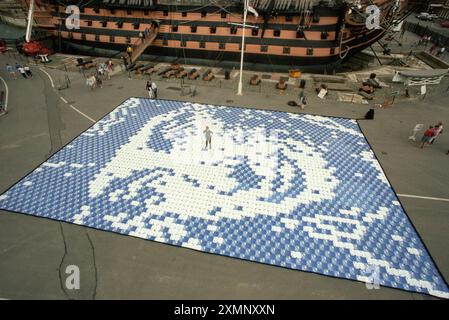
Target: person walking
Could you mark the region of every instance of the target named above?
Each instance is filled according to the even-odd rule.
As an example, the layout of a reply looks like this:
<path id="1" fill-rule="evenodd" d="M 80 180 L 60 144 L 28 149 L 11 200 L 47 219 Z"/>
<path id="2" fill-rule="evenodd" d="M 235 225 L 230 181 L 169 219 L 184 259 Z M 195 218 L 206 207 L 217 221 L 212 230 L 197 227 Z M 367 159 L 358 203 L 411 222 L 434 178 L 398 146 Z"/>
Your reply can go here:
<path id="1" fill-rule="evenodd" d="M 150 81 L 147 81 L 146 85 L 146 89 L 148 93 L 150 99 L 154 99 L 155 95 L 153 90 Z"/>
<path id="2" fill-rule="evenodd" d="M 143 32 L 139 32 L 139 38 L 141 41 L 141 43 L 144 43 L 145 36 Z"/>
<path id="3" fill-rule="evenodd" d="M 25 72 L 27 76 L 32 77 L 33 75 L 31 70 L 29 66 L 27 65 L 25 65 L 24 68 Z"/>
<path id="4" fill-rule="evenodd" d="M 109 59 L 107 63 L 107 72 L 108 80 L 112 79 L 111 78 L 111 75 L 113 71 L 113 64 L 112 59 Z"/>
<path id="5" fill-rule="evenodd" d="M 15 72 L 13 67 L 9 64 L 7 62 L 6 66 L 6 70 L 15 81 L 17 78 L 16 72 Z"/>
<path id="6" fill-rule="evenodd" d="M 92 74 L 91 76 L 86 79 L 86 83 L 90 88 L 92 90 L 95 88 L 96 84 L 96 80 L 95 75 Z"/>
<path id="7" fill-rule="evenodd" d="M 445 51 L 446 50 L 445 47 L 442 47 L 438 50 L 437 55 L 438 57 L 442 55 Z"/>
<path id="8" fill-rule="evenodd" d="M 303 109 L 304 111 L 306 104 L 307 106 L 307 101 L 305 96 L 304 91 L 301 91 L 299 94 L 298 99 L 299 97 L 299 105 L 302 111 Z"/>
<path id="9" fill-rule="evenodd" d="M 442 122 L 439 122 L 434 128 L 434 135 L 430 141 L 430 144 L 433 144 L 438 136 L 443 133 L 443 126 Z"/>
<path id="10" fill-rule="evenodd" d="M 101 77 L 100 73 L 96 73 L 98 74 L 95 74 L 94 79 L 95 77 L 95 82 L 97 86 L 98 87 L 103 88 L 102 78 Z"/>
<path id="11" fill-rule="evenodd" d="M 156 83 L 153 81 L 151 83 L 151 89 L 153 90 L 154 94 L 154 98 L 157 99 L 157 89 L 158 91 Z"/>
<path id="12" fill-rule="evenodd" d="M 130 61 L 131 63 L 132 52 L 133 54 L 133 47 L 132 49 L 131 45 L 128 45 L 128 46 L 126 50 L 127 53 Z"/>
<path id="13" fill-rule="evenodd" d="M 438 45 L 437 43 L 434 43 L 431 47 L 429 51 L 429 53 L 433 54 L 436 49 L 437 49 Z"/>
<path id="14" fill-rule="evenodd" d="M 422 150 L 424 146 L 430 144 L 430 142 L 435 133 L 434 128 L 433 126 L 429 126 L 429 128 L 425 131 L 423 136 L 421 140 L 421 144 L 420 147 Z"/>
<path id="15" fill-rule="evenodd" d="M 125 69 L 127 69 L 128 64 L 128 60 L 126 56 L 124 55 L 123 54 L 122 58 Z"/>
<path id="16" fill-rule="evenodd" d="M 212 132 L 207 125 L 205 129 L 203 132 L 205 136 L 206 143 L 205 146 L 206 151 L 208 147 L 208 145 L 210 150 L 211 148 L 211 140 Z"/>
<path id="17" fill-rule="evenodd" d="M 28 77 L 25 70 L 22 66 L 19 66 L 17 69 L 22 76 L 26 79 L 28 78 Z"/>

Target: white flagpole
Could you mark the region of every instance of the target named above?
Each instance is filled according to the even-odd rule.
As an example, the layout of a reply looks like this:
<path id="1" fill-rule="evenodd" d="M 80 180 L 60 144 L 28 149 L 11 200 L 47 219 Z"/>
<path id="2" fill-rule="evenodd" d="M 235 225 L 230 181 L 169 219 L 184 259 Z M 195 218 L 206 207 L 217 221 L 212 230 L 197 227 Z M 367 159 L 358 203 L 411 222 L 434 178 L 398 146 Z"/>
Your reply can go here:
<path id="1" fill-rule="evenodd" d="M 244 50 L 245 46 L 245 37 L 246 25 L 246 21 L 248 9 L 248 0 L 244 0 L 244 15 L 243 19 L 242 36 L 241 52 L 240 71 L 239 77 L 238 90 L 237 95 L 242 95 L 242 89 L 243 85 L 242 81 L 243 73 Z"/>
<path id="2" fill-rule="evenodd" d="M 31 34 L 33 21 L 34 5 L 34 0 L 31 0 L 30 2 L 28 15 L 28 19 L 26 31 L 25 38 L 26 42 L 30 42 L 31 38 Z"/>

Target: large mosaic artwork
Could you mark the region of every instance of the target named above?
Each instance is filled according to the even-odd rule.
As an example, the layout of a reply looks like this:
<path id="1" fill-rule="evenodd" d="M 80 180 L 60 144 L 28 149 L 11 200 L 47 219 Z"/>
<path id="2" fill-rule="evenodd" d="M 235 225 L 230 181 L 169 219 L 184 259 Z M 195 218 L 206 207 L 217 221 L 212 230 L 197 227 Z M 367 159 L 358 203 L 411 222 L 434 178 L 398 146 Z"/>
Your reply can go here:
<path id="1" fill-rule="evenodd" d="M 183 102 L 131 98 L 125 102 L 41 165 L 0 197 L 0 209 L 54 219 L 207 252 L 337 277 L 361 281 L 449 298 L 449 289 L 404 211 L 356 121 L 347 119 L 226 107 Z M 207 125 L 213 134 L 211 148 L 205 148 L 205 129 Z"/>

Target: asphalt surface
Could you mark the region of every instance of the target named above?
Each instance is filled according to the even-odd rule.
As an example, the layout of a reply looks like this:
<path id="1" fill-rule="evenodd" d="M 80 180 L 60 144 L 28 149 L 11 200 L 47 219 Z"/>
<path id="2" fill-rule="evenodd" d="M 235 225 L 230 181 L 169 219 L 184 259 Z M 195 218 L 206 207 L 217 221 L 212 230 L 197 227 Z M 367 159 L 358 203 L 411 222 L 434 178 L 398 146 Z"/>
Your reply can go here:
<path id="1" fill-rule="evenodd" d="M 121 235 L 22 214 L 0 211 L 0 298 L 13 299 L 433 299 L 428 296 L 392 289 L 368 290 L 363 283 L 323 276 L 209 254 Z M 90 91 L 79 73 L 70 74 L 71 88 L 59 91 L 54 89 L 49 78 L 39 67 L 33 66 L 34 78 L 13 80 L 5 74 L 4 65 L 7 60 L 15 62 L 7 56 L 0 57 L 0 76 L 7 80 L 10 93 L 9 112 L 0 118 L 0 194 L 92 124 L 81 112 L 93 119 L 98 120 L 127 98 L 133 96 L 145 96 L 145 80 L 129 79 L 121 75 L 105 82 L 104 87 Z M 444 133 L 436 144 L 423 150 L 407 139 L 416 123 L 433 124 L 439 121 L 449 123 L 449 112 L 446 89 L 448 85 L 447 78 L 444 84 L 434 87 L 425 99 L 399 100 L 392 109 L 376 110 L 375 120 L 359 122 L 397 193 L 449 199 L 449 157 L 445 153 L 449 148 L 449 134 Z M 449 241 L 449 202 L 401 197 L 402 203 L 445 278 L 449 280 L 449 255 L 447 249 Z M 287 106 L 287 101 L 295 99 L 297 92 L 293 90 L 282 96 L 276 90 L 255 92 L 246 87 L 244 96 L 235 96 L 235 90 L 200 86 L 196 97 L 181 97 L 179 91 L 173 90 L 178 84 L 172 81 L 159 81 L 159 98 L 184 100 L 299 112 L 297 108 Z M 309 107 L 303 112 L 357 118 L 361 118 L 371 106 L 320 100 L 310 95 Z M 81 289 L 69 291 L 64 285 L 66 277 L 65 270 L 67 265 L 78 265 L 81 272 Z M 56 86 L 63 75 L 58 71 L 46 69 Z"/>

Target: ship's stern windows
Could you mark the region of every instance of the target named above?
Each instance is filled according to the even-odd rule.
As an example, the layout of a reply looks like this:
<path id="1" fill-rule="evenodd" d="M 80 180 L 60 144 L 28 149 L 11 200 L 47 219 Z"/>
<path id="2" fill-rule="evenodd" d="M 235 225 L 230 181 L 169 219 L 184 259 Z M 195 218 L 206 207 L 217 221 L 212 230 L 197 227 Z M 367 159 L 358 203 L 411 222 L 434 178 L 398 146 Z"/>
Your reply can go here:
<path id="1" fill-rule="evenodd" d="M 181 13 L 182 17 L 187 17 L 187 12 L 183 11 L 185 12 L 182 12 L 182 15 Z"/>
<path id="2" fill-rule="evenodd" d="M 268 45 L 261 45 L 260 48 L 260 52 L 266 52 L 264 53 L 268 52 Z"/>
<path id="3" fill-rule="evenodd" d="M 217 28 L 215 25 L 210 27 L 210 32 L 211 34 L 215 34 L 217 29 Z"/>
<path id="4" fill-rule="evenodd" d="M 197 31 L 197 27 L 194 23 L 192 26 L 191 24 L 191 33 L 196 33 Z"/>
<path id="5" fill-rule="evenodd" d="M 290 54 L 290 47 L 283 47 L 283 54 Z"/>
<path id="6" fill-rule="evenodd" d="M 140 28 L 140 23 L 138 22 L 134 22 L 133 25 L 134 29 L 137 30 Z"/>
<path id="7" fill-rule="evenodd" d="M 221 50 L 225 50 L 226 46 L 225 43 L 221 42 L 219 44 L 219 49 Z"/>
<path id="8" fill-rule="evenodd" d="M 273 30 L 273 36 L 276 37 L 280 37 L 281 34 L 281 30 L 280 29 L 277 29 Z"/>
<path id="9" fill-rule="evenodd" d="M 323 31 L 321 33 L 321 38 L 322 40 L 326 40 L 327 39 L 329 34 L 327 33 L 329 32 Z"/>
<path id="10" fill-rule="evenodd" d="M 259 29 L 257 28 L 252 28 L 251 34 L 253 35 L 251 36 L 258 36 L 258 33 Z"/>
<path id="11" fill-rule="evenodd" d="M 101 21 L 101 23 L 103 28 L 107 27 L 107 25 L 108 21 L 106 20 L 105 20 Z"/>
<path id="12" fill-rule="evenodd" d="M 313 54 L 313 48 L 307 48 L 307 54 L 308 56 L 312 56 Z"/>
<path id="13" fill-rule="evenodd" d="M 178 32 L 178 26 L 179 25 L 176 24 L 172 25 L 172 32 Z"/>
<path id="14" fill-rule="evenodd" d="M 117 21 L 116 24 L 119 29 L 123 28 L 123 21 Z"/>

